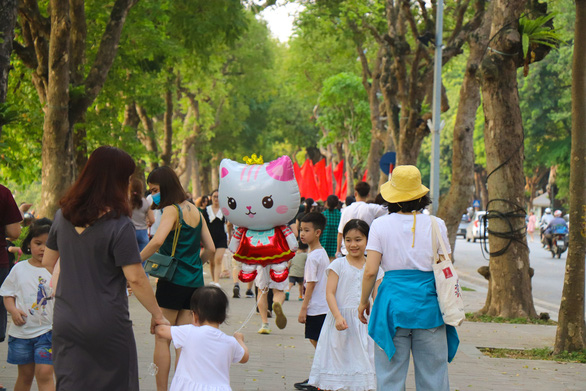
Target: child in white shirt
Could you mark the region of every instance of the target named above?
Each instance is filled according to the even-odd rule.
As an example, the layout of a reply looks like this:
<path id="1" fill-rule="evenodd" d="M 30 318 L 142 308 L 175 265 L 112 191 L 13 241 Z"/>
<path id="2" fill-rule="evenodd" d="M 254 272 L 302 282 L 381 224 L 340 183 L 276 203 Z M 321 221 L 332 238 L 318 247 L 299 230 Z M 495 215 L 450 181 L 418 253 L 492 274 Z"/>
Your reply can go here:
<path id="1" fill-rule="evenodd" d="M 54 391 L 55 387 L 52 357 L 52 329 L 54 300 L 49 283 L 51 275 L 42 265 L 42 260 L 52 221 L 44 218 L 35 221 L 30 228 L 28 234 L 21 244 L 23 252 L 32 256 L 29 260 L 17 263 L 12 269 L 0 288 L 0 296 L 3 296 L 4 304 L 12 319 L 12 325 L 9 330 L 8 354 L 7 363 L 18 365 L 18 375 L 15 386 L 16 390 L 30 390 L 32 382 L 36 376 L 39 391 Z"/>
<path id="2" fill-rule="evenodd" d="M 303 216 L 300 225 L 299 236 L 301 241 L 309 246 L 309 250 L 304 270 L 305 290 L 305 295 L 298 319 L 299 322 L 305 324 L 305 338 L 309 339 L 314 348 L 317 346 L 320 333 L 329 308 L 326 299 L 326 285 L 327 281 L 326 270 L 330 263 L 327 253 L 320 243 L 320 237 L 325 227 L 326 219 L 320 212 L 311 212 Z M 296 388 L 307 388 L 308 378 L 306 381 L 294 384 Z"/>
<path id="3" fill-rule="evenodd" d="M 156 333 L 158 337 L 172 340 L 175 347 L 182 349 L 174 376 L 171 384 L 170 391 L 202 391 L 206 390 L 223 391 L 231 391 L 229 373 L 230 365 L 237 362 L 246 363 L 249 357 L 248 349 L 244 343 L 243 335 L 236 332 L 232 338 L 219 330 L 219 325 L 225 321 L 227 315 L 228 299 L 222 289 L 214 286 L 204 286 L 196 290 L 191 299 L 191 309 L 193 313 L 193 324 L 178 326 L 168 326 L 162 325 L 156 326 Z"/>

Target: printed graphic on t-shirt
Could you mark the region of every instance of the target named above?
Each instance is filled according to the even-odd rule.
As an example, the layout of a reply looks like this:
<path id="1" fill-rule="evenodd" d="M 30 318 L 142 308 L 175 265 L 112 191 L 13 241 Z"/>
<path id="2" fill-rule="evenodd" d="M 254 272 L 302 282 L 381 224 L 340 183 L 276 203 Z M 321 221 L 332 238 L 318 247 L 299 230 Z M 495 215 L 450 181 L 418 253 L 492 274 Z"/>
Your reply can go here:
<path id="1" fill-rule="evenodd" d="M 31 315 L 35 315 L 40 310 L 40 315 L 44 316 L 48 315 L 46 311 L 46 307 L 49 300 L 52 300 L 51 293 L 51 288 L 49 288 L 47 284 L 47 280 L 40 276 L 38 278 L 39 283 L 38 284 L 36 301 L 32 305 L 30 309 L 28 310 Z"/>

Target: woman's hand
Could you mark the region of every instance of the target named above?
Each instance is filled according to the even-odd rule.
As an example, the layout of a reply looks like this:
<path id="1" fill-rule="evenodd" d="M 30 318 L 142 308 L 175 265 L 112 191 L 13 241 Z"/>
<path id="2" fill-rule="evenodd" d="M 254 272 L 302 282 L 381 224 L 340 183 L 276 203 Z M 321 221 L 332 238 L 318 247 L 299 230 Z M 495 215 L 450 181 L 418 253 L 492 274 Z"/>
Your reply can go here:
<path id="1" fill-rule="evenodd" d="M 358 308 L 358 316 L 360 320 L 363 324 L 368 324 L 368 319 L 365 317 L 371 315 L 370 314 L 370 301 L 365 302 L 367 303 L 361 303 Z M 364 314 L 366 311 L 366 316 Z"/>
<path id="2" fill-rule="evenodd" d="M 155 327 L 159 325 L 165 325 L 170 326 L 170 322 L 161 314 L 162 315 L 156 316 L 158 317 L 152 316 L 151 323 L 150 333 L 155 335 Z"/>
<path id="3" fill-rule="evenodd" d="M 346 321 L 341 315 L 340 317 L 336 319 L 336 321 L 335 326 L 338 331 L 342 331 L 348 329 L 348 326 Z"/>

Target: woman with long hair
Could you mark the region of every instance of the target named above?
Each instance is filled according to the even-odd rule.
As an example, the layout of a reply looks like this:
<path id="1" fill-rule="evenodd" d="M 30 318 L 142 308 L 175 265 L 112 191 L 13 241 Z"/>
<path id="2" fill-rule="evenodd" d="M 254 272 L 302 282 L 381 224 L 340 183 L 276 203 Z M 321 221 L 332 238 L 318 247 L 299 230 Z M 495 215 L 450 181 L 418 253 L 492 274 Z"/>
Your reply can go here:
<path id="1" fill-rule="evenodd" d="M 156 302 L 152 289 L 142 267 L 134 228 L 130 218 L 131 210 L 128 200 L 129 179 L 135 168 L 135 163 L 127 153 L 117 148 L 104 146 L 93 152 L 79 177 L 60 202 L 61 209 L 57 212 L 47 241 L 42 263 L 51 272 L 60 258 L 60 278 L 56 289 L 53 328 L 53 358 L 58 390 L 138 390 L 138 366 L 136 345 L 129 315 L 126 287 L 127 280 L 140 303 L 152 314 L 151 334 L 157 324 L 169 324 Z"/>
<path id="2" fill-rule="evenodd" d="M 139 246 L 139 250 L 142 251 L 149 241 L 148 234 L 148 227 L 153 224 L 155 219 L 153 210 L 150 208 L 150 204 L 143 195 L 144 187 L 144 182 L 140 179 L 132 176 L 130 188 L 130 202 L 133 209 L 131 218 L 136 230 L 136 238 Z"/>
<path id="3" fill-rule="evenodd" d="M 171 280 L 159 279 L 157 283 L 156 294 L 157 301 L 165 316 L 173 326 L 191 324 L 192 316 L 190 309 L 190 300 L 196 289 L 204 285 L 203 272 L 203 263 L 209 260 L 215 249 L 209 230 L 199 210 L 190 202 L 176 174 L 171 168 L 164 166 L 154 169 L 148 176 L 147 182 L 152 194 L 153 202 L 152 208 L 162 210 L 161 222 L 154 236 L 141 253 L 141 257 L 144 262 L 157 251 L 164 255 L 171 255 L 176 230 L 179 230 L 174 257 L 178 260 L 177 268 Z M 155 336 L 154 364 L 159 368 L 156 377 L 157 391 L 167 391 L 171 361 L 170 340 Z M 203 244 L 203 250 L 200 255 L 200 249 Z"/>

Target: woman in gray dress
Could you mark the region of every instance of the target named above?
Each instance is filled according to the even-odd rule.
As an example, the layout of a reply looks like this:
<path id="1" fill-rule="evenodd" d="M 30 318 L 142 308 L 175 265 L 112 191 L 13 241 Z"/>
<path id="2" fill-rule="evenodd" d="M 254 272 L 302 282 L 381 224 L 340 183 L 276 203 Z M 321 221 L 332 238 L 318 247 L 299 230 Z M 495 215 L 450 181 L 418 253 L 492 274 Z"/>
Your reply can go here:
<path id="1" fill-rule="evenodd" d="M 57 213 L 49 237 L 43 259 L 43 265 L 51 272 L 60 258 L 60 274 L 56 292 L 53 329 L 53 358 L 58 390 L 115 390 L 126 391 L 139 389 L 137 352 L 129 314 L 126 287 L 127 280 L 140 303 L 152 314 L 151 334 L 157 324 L 169 324 L 156 302 L 153 291 L 142 267 L 133 224 L 129 216 L 131 212 L 128 196 L 129 178 L 135 170 L 135 163 L 125 151 L 111 147 L 101 147 L 93 152 L 80 176 L 60 202 L 61 209 Z"/>

